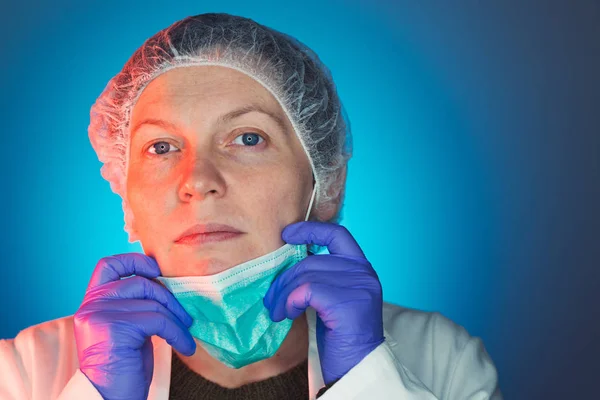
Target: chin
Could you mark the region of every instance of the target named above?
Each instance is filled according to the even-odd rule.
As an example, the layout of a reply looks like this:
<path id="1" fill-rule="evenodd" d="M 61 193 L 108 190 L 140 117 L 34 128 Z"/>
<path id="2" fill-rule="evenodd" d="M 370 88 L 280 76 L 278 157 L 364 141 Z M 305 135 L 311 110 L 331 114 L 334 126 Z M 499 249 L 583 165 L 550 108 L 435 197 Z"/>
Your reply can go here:
<path id="1" fill-rule="evenodd" d="M 168 269 L 172 277 L 193 276 L 208 276 L 217 274 L 226 270 L 237 264 L 239 264 L 226 261 L 219 257 L 205 255 L 201 256 L 199 255 L 195 257 L 193 256 L 187 255 L 179 257 L 171 257 L 169 261 L 171 268 Z"/>
<path id="2" fill-rule="evenodd" d="M 214 275 L 227 270 L 233 267 L 266 254 L 266 252 L 253 253 L 258 250 L 245 243 L 234 246 L 228 245 L 223 246 L 223 242 L 219 243 L 208 243 L 197 247 L 191 246 L 173 247 L 165 256 L 167 262 L 165 263 L 164 274 L 168 272 L 170 277 L 197 276 L 207 276 Z"/>

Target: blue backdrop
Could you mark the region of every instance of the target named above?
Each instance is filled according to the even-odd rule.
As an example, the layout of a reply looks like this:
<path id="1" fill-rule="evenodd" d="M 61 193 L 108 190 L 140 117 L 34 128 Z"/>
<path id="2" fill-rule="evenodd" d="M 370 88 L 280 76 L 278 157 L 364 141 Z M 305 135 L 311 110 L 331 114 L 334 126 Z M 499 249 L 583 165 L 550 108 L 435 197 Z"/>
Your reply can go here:
<path id="1" fill-rule="evenodd" d="M 438 310 L 482 338 L 498 369 L 505 398 L 591 398 L 598 373 L 599 329 L 600 191 L 600 7 L 596 1 L 568 2 L 470 1 L 454 2 L 305 0 L 301 2 L 189 1 L 72 1 L 16 2 L 0 11 L 0 106 L 3 146 L 0 168 L 2 181 L 1 273 L 4 284 L 0 296 L 0 337 L 12 337 L 29 325 L 75 313 L 96 262 L 105 255 L 142 250 L 127 243 L 120 200 L 100 176 L 99 164 L 86 135 L 90 107 L 109 79 L 119 71 L 132 52 L 157 31 L 186 16 L 207 12 L 225 12 L 245 16 L 294 36 L 312 47 L 331 69 L 351 120 L 356 151 L 350 165 L 343 223 L 350 229 L 379 273 L 387 301 L 426 310 Z"/>

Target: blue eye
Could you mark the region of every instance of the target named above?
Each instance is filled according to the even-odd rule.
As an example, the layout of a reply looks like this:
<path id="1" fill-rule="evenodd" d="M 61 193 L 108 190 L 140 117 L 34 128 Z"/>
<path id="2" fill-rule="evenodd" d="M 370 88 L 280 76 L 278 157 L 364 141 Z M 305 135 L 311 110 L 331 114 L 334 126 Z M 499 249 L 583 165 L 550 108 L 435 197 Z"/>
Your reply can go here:
<path id="1" fill-rule="evenodd" d="M 265 140 L 260 135 L 253 133 L 245 133 L 243 134 L 238 136 L 234 139 L 234 143 L 236 144 L 240 144 L 246 146 L 254 146 L 261 143 Z M 238 139 L 240 139 L 241 137 L 241 144 Z"/>
<path id="2" fill-rule="evenodd" d="M 178 151 L 179 149 L 175 146 L 169 143 L 164 141 L 160 141 L 153 144 L 148 150 L 151 154 L 165 154 L 172 151 Z"/>

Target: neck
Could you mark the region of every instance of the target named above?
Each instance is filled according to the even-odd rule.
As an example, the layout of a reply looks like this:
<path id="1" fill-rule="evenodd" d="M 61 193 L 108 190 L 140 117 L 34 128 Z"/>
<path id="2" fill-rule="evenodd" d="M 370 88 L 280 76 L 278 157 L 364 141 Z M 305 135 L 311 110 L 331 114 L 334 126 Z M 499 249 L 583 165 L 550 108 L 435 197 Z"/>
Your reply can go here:
<path id="1" fill-rule="evenodd" d="M 305 314 L 293 321 L 291 329 L 276 354 L 269 358 L 246 366 L 239 369 L 231 369 L 208 354 L 196 339 L 197 348 L 196 353 L 189 357 L 184 356 L 173 350 L 174 356 L 178 356 L 187 367 L 204 378 L 226 388 L 236 388 L 250 383 L 264 380 L 281 374 L 291 369 L 306 360 L 308 352 L 308 326 Z"/>

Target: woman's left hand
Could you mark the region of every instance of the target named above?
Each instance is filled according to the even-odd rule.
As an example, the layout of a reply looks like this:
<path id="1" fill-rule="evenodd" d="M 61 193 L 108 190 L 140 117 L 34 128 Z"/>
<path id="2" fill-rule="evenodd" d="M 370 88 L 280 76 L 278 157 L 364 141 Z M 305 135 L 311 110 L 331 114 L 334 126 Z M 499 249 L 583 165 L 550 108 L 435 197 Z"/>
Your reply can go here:
<path id="1" fill-rule="evenodd" d="M 309 256 L 281 274 L 274 280 L 264 299 L 264 305 L 270 312 L 271 319 L 277 322 L 287 318 L 294 319 L 303 314 L 309 305 L 316 310 L 318 317 L 316 327 L 317 343 L 324 382 L 330 384 L 344 375 L 384 341 L 382 314 L 382 288 L 376 273 L 355 240 L 346 228 L 337 224 L 314 222 L 299 222 L 286 227 L 282 234 L 283 241 L 292 244 L 315 244 L 327 247 L 330 254 Z"/>

